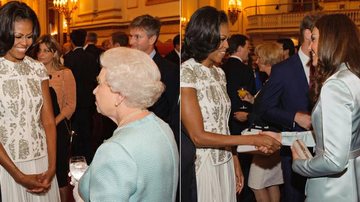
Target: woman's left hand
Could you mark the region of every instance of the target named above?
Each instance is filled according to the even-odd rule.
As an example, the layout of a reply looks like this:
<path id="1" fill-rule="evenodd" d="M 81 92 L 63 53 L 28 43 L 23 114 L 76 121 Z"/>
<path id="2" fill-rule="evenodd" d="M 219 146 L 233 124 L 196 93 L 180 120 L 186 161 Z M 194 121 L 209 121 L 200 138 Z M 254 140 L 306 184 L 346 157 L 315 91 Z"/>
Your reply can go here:
<path id="1" fill-rule="evenodd" d="M 244 178 L 241 167 L 239 160 L 237 156 L 238 155 L 233 155 L 233 159 L 235 172 L 236 182 L 236 193 L 240 193 L 242 190 L 244 186 Z"/>
<path id="2" fill-rule="evenodd" d="M 293 162 L 295 160 L 301 159 L 300 158 L 296 151 L 293 147 L 290 147 L 291 149 Z"/>
<path id="3" fill-rule="evenodd" d="M 44 193 L 48 192 L 49 188 L 50 190 L 52 180 L 55 174 L 55 171 L 47 170 L 47 171 L 43 173 L 39 176 L 38 181 L 43 184 L 48 186 L 48 189 L 44 190 Z M 31 191 L 33 190 L 28 190 Z"/>

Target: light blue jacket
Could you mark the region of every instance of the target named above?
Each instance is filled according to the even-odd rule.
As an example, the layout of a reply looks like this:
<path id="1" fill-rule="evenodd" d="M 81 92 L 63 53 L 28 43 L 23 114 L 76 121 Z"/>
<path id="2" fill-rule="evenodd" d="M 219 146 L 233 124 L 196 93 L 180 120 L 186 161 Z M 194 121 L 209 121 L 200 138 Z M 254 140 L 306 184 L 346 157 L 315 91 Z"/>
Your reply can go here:
<path id="1" fill-rule="evenodd" d="M 329 78 L 324 84 L 321 90 L 320 98 L 312 114 L 312 122 L 314 130 L 316 142 L 315 157 L 307 160 L 295 160 L 292 166 L 294 171 L 304 176 L 308 177 L 306 188 L 306 201 L 319 202 L 319 201 L 334 202 L 344 201 L 349 202 L 356 202 L 360 201 L 360 108 L 360 79 L 348 70 L 343 63 L 338 72 Z"/>
<path id="2" fill-rule="evenodd" d="M 99 202 L 119 202 L 126 201 L 157 202 L 174 201 L 175 197 L 178 180 L 179 158 L 177 148 L 172 131 L 167 124 L 153 114 L 151 114 L 141 119 L 136 121 L 115 130 L 113 136 L 99 147 L 90 166 L 81 179 L 79 183 L 79 191 L 84 201 Z"/>

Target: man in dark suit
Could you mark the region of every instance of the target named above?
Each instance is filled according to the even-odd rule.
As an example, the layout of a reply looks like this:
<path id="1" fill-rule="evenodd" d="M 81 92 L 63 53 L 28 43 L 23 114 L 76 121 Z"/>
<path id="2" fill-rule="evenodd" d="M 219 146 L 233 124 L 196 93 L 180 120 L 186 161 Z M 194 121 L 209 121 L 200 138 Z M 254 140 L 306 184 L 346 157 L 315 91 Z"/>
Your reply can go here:
<path id="1" fill-rule="evenodd" d="M 94 111 L 93 118 L 93 131 L 91 141 L 92 149 L 92 153 L 95 153 L 97 149 L 106 139 L 110 138 L 117 127 L 117 124 L 116 124 L 109 118 L 100 114 L 101 113 L 95 112 Z M 103 49 L 99 48 L 96 46 L 97 42 L 97 34 L 94 32 L 88 32 L 87 35 L 86 40 L 86 44 L 84 47 L 85 52 L 86 52 L 92 55 L 96 60 L 96 74 L 97 76 L 100 72 L 101 68 L 100 60 L 100 56 L 104 51 Z"/>
<path id="2" fill-rule="evenodd" d="M 155 44 L 159 36 L 161 24 L 159 20 L 149 15 L 143 15 L 135 18 L 130 24 L 130 38 L 129 42 L 131 47 L 145 52 L 150 55 L 159 68 L 161 75 L 161 80 L 165 85 L 166 87 L 164 92 L 156 103 L 151 107 L 149 109 L 166 122 L 170 124 L 171 115 L 176 113 L 169 113 L 174 109 L 177 104 L 179 97 L 179 68 L 177 67 L 179 64 L 176 65 L 168 61 L 161 56 L 155 49 Z M 173 131 L 175 135 L 178 135 L 179 130 L 173 130 Z M 170 125 L 171 128 L 174 129 L 174 126 Z"/>
<path id="3" fill-rule="evenodd" d="M 91 151 L 92 120 L 93 113 L 95 112 L 95 98 L 92 92 L 96 85 L 96 69 L 97 67 L 95 58 L 90 54 L 85 52 L 83 48 L 86 36 L 86 31 L 82 29 L 77 30 L 73 30 L 70 36 L 71 41 L 74 47 L 73 51 L 69 52 L 64 61 L 64 65 L 72 70 L 76 83 L 76 109 L 71 119 L 73 128 L 77 134 L 73 140 L 72 151 L 72 155 L 81 155 L 85 156 L 88 163 L 91 162 L 93 155 Z"/>
<path id="4" fill-rule="evenodd" d="M 230 117 L 229 124 L 231 134 L 240 134 L 242 130 L 248 127 L 247 123 L 237 121 L 233 116 L 234 112 L 240 111 L 240 107 L 244 105 L 248 109 L 244 109 L 247 111 L 251 111 L 251 105 L 248 103 L 241 100 L 238 95 L 237 91 L 241 88 L 245 89 L 254 95 L 255 91 L 255 82 L 253 73 L 252 68 L 248 65 L 244 63 L 248 61 L 249 49 L 249 40 L 246 36 L 238 34 L 233 34 L 228 40 L 229 47 L 227 51 L 230 55 L 226 62 L 221 66 L 225 73 L 227 82 L 227 90 L 229 97 L 231 101 L 231 110 L 232 112 Z"/>
<path id="5" fill-rule="evenodd" d="M 182 125 L 181 128 L 181 134 L 180 132 L 181 138 L 180 137 L 181 147 L 181 177 L 180 181 L 181 187 L 181 197 L 182 201 L 191 202 L 197 202 L 197 191 L 196 176 L 194 159 L 196 158 L 196 148 L 192 141 L 185 130 L 185 129 Z"/>
<path id="6" fill-rule="evenodd" d="M 311 42 L 311 31 L 318 16 L 305 16 L 300 26 L 300 39 L 301 45 L 298 53 L 286 60 L 278 64 L 273 66 L 269 79 L 263 90 L 263 103 L 264 113 L 262 118 L 280 130 L 285 131 L 298 131 L 309 130 L 311 126 L 309 98 L 309 81 L 310 67 L 307 65 L 309 61 L 310 57 L 309 47 Z M 304 201 L 305 197 L 304 193 L 306 178 L 303 177 L 293 172 L 291 167 L 292 161 L 290 147 L 283 147 L 281 150 L 282 166 L 284 181 L 284 188 L 282 191 L 282 201 L 287 202 L 297 202 Z"/>
<path id="7" fill-rule="evenodd" d="M 226 76 L 227 84 L 227 90 L 229 97 L 231 101 L 231 113 L 229 121 L 229 125 L 230 131 L 232 135 L 239 135 L 243 130 L 249 126 L 248 122 L 241 122 L 235 119 L 233 115 L 236 112 L 241 110 L 240 107 L 244 106 L 247 108 L 243 111 L 250 112 L 252 107 L 249 103 L 241 101 L 238 95 L 237 91 L 241 88 L 245 89 L 254 95 L 255 93 L 255 81 L 253 72 L 252 67 L 244 63 L 248 61 L 249 51 L 249 45 L 250 45 L 248 37 L 238 34 L 236 34 L 231 36 L 228 40 L 229 47 L 227 51 L 231 55 L 227 60 L 222 66 Z M 251 189 L 247 186 L 248 176 L 252 159 L 252 156 L 248 154 L 238 154 L 241 165 L 245 181 L 244 182 L 244 187 L 242 193 L 238 196 L 238 200 L 248 202 L 256 200 Z"/>
<path id="8" fill-rule="evenodd" d="M 178 33 L 173 39 L 173 45 L 174 49 L 165 56 L 166 59 L 176 64 L 180 64 L 180 36 Z"/>
<path id="9" fill-rule="evenodd" d="M 104 51 L 96 46 L 97 40 L 97 34 L 93 32 L 88 32 L 90 33 L 87 33 L 86 41 L 86 45 L 84 47 L 85 52 L 86 52 L 92 55 L 96 58 L 97 64 L 97 75 L 99 74 L 100 70 L 100 56 L 102 53 Z"/>
<path id="10" fill-rule="evenodd" d="M 145 52 L 151 57 L 157 65 L 159 69 L 161 76 L 161 80 L 166 86 L 165 90 L 156 103 L 148 109 L 150 110 L 163 120 L 169 124 L 175 136 L 175 139 L 179 140 L 179 121 L 173 121 L 176 120 L 180 120 L 179 115 L 179 109 L 178 105 L 179 95 L 180 88 L 179 67 L 171 62 L 168 61 L 161 56 L 155 49 L 155 44 L 158 39 L 160 32 L 161 23 L 158 19 L 153 17 L 149 15 L 143 15 L 135 18 L 130 24 L 130 37 L 129 43 L 131 47 Z M 179 192 L 177 195 L 177 201 L 179 201 Z"/>

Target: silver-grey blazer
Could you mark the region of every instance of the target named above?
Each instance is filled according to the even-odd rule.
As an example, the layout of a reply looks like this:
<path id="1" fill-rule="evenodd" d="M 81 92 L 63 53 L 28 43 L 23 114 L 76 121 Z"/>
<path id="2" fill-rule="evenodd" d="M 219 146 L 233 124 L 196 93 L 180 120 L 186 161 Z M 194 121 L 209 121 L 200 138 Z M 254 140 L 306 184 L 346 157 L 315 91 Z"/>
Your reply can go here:
<path id="1" fill-rule="evenodd" d="M 305 160 L 294 160 L 292 167 L 294 171 L 308 178 L 306 186 L 306 201 L 326 201 L 337 202 L 341 201 L 352 202 L 356 202 L 360 201 L 360 122 L 360 79 L 349 70 L 347 68 L 345 64 L 342 64 L 336 73 L 326 80 L 321 90 L 320 98 L 313 111 L 312 116 L 312 122 L 316 141 L 315 154 L 314 158 Z"/>

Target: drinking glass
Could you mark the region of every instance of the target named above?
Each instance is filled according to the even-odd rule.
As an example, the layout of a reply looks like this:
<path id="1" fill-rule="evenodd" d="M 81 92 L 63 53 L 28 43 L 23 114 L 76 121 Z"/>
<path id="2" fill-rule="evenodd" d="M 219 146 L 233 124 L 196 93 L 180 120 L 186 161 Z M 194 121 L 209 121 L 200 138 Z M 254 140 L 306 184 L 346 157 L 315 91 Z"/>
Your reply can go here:
<path id="1" fill-rule="evenodd" d="M 78 181 L 85 172 L 88 167 L 86 160 L 84 156 L 71 156 L 69 162 L 69 166 L 71 175 Z"/>
<path id="2" fill-rule="evenodd" d="M 241 87 L 237 92 L 238 92 L 238 96 L 242 99 L 247 95 L 247 89 L 246 91 L 245 87 Z M 241 105 L 240 109 L 243 110 L 248 108 L 243 104 L 243 100 L 242 102 L 242 107 Z"/>

